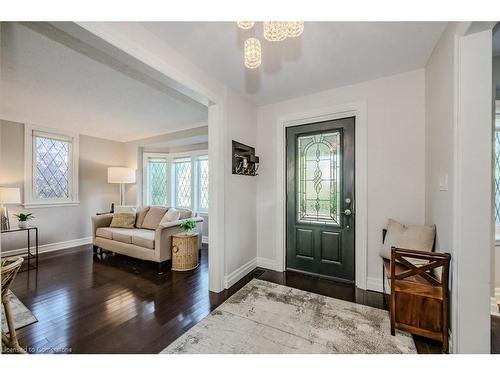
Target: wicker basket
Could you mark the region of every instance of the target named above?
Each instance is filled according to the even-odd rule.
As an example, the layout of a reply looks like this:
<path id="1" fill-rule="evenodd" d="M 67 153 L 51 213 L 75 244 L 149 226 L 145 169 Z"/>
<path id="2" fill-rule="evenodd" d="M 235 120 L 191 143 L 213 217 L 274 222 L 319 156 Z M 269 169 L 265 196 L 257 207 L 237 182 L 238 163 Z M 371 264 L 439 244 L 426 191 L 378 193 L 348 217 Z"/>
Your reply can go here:
<path id="1" fill-rule="evenodd" d="M 172 235 L 172 271 L 187 271 L 192 270 L 198 267 L 198 256 L 199 252 L 198 245 L 198 234 L 188 235 L 180 234 Z"/>

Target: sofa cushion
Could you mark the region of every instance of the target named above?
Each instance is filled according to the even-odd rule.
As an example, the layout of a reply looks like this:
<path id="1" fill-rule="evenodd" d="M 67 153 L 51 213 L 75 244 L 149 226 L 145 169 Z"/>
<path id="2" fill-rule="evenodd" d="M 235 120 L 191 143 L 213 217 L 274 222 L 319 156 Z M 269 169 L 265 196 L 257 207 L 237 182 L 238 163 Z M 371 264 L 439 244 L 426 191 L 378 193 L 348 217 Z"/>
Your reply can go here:
<path id="1" fill-rule="evenodd" d="M 386 236 L 380 254 L 383 258 L 390 259 L 391 257 L 391 247 L 396 247 L 406 249 L 432 251 L 436 230 L 434 225 L 429 226 L 425 225 L 405 225 L 389 218 Z"/>
<path id="2" fill-rule="evenodd" d="M 132 243 L 138 246 L 145 247 L 145 248 L 154 249 L 154 247 L 155 231 L 151 230 L 143 229 L 136 229 L 133 234 L 132 237 Z"/>
<path id="3" fill-rule="evenodd" d="M 113 235 L 113 229 L 108 227 L 101 227 L 96 229 L 96 236 L 98 237 L 110 239 L 113 239 L 112 233 Z"/>
<path id="4" fill-rule="evenodd" d="M 193 212 L 191 210 L 182 208 L 181 208 L 176 209 L 180 212 L 179 220 L 182 220 L 190 218 L 193 216 Z"/>
<path id="5" fill-rule="evenodd" d="M 169 208 L 166 214 L 165 214 L 160 222 L 160 225 L 168 224 L 169 223 L 179 220 L 180 216 L 180 212 L 176 209 L 172 207 L 170 208 Z"/>
<path id="6" fill-rule="evenodd" d="M 116 228 L 113 232 L 113 240 L 116 241 L 131 244 L 132 242 L 132 236 L 134 232 L 137 229 L 135 229 Z"/>
<path id="7" fill-rule="evenodd" d="M 152 206 L 148 211 L 145 216 L 144 220 L 141 227 L 146 229 L 150 229 L 155 230 L 158 226 L 161 220 L 167 211 L 167 207 L 156 207 Z"/>
<path id="8" fill-rule="evenodd" d="M 143 223 L 146 215 L 149 210 L 150 207 L 149 206 L 145 206 L 141 208 L 140 208 L 137 214 L 137 216 L 135 226 L 138 228 L 142 228 Z"/>

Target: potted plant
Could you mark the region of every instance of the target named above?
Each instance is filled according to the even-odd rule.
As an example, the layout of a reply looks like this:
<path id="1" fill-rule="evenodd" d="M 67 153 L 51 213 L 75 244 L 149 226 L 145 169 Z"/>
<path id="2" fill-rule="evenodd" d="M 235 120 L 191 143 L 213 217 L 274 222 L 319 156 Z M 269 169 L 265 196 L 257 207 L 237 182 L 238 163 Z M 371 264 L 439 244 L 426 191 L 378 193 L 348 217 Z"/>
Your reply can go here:
<path id="1" fill-rule="evenodd" d="M 184 231 L 185 235 L 190 235 L 194 234 L 193 229 L 196 228 L 196 223 L 195 221 L 191 219 L 186 219 L 188 220 L 184 220 L 180 225 L 180 228 Z"/>
<path id="2" fill-rule="evenodd" d="M 22 212 L 18 214 L 15 214 L 15 218 L 16 216 L 18 220 L 18 224 L 19 228 L 27 228 L 28 224 L 28 220 L 34 219 L 33 213 L 27 212 Z"/>

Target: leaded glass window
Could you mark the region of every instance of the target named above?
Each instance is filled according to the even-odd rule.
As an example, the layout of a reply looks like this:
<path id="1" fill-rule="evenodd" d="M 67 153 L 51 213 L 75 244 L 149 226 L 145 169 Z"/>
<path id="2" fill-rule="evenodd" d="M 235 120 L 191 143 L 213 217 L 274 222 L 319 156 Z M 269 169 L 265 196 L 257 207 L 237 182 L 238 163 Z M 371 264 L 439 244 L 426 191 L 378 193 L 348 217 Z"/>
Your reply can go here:
<path id="1" fill-rule="evenodd" d="M 191 207 L 191 195 L 192 181 L 191 177 L 192 171 L 192 163 L 191 158 L 184 158 L 180 159 L 175 159 L 174 163 L 175 169 L 175 197 L 176 205 L 180 207 Z"/>
<path id="2" fill-rule="evenodd" d="M 167 161 L 164 159 L 150 159 L 148 163 L 148 167 L 149 169 L 148 173 L 149 181 L 148 179 L 149 189 L 149 201 L 151 205 L 167 206 Z"/>
<path id="3" fill-rule="evenodd" d="M 500 114 L 496 114 L 496 118 L 495 141 L 495 151 L 494 174 L 495 178 L 494 183 L 495 208 L 495 220 L 496 226 L 500 226 Z"/>
<path id="4" fill-rule="evenodd" d="M 207 156 L 200 156 L 198 160 L 198 174 L 199 180 L 198 184 L 199 188 L 199 210 L 206 212 L 208 211 L 209 203 L 209 164 Z"/>
<path id="5" fill-rule="evenodd" d="M 297 220 L 303 222 L 317 222 L 335 225 L 340 223 L 338 204 L 340 200 L 340 169 L 341 133 L 337 131 L 319 134 L 298 136 L 297 141 L 297 178 Z"/>
<path id="6" fill-rule="evenodd" d="M 35 199 L 66 199 L 70 197 L 71 193 L 70 189 L 71 141 L 35 135 L 33 139 L 34 156 L 33 191 Z"/>

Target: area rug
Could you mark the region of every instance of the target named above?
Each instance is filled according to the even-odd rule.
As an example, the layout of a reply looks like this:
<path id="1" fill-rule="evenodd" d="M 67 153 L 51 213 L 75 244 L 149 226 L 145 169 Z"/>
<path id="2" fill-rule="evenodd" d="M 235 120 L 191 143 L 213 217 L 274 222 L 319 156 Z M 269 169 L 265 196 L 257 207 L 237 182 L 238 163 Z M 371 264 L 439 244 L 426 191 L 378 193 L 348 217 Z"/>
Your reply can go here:
<path id="1" fill-rule="evenodd" d="M 398 331 L 395 336 L 390 336 L 390 322 L 387 311 L 315 294 L 253 278 L 249 283 L 196 325 L 161 352 L 164 353 L 212 353 L 216 354 L 229 353 L 318 353 L 322 354 L 335 353 L 417 353 L 416 348 L 411 335 Z"/>
<path id="2" fill-rule="evenodd" d="M 27 307 L 9 290 L 8 293 L 9 300 L 15 328 L 17 330 L 29 325 L 38 321 L 37 319 Z M 2 305 L 1 328 L 2 332 L 8 332 L 7 322 L 5 318 L 5 314 L 3 304 Z"/>

